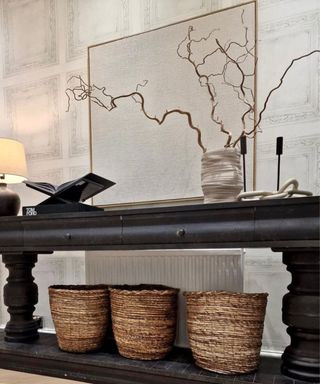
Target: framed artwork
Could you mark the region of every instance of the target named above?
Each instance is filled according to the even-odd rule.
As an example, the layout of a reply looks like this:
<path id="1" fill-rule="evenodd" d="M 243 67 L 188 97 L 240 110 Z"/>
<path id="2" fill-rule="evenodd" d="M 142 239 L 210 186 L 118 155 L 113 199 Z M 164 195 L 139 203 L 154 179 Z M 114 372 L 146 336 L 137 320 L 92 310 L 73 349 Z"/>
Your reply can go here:
<path id="1" fill-rule="evenodd" d="M 254 100 L 255 81 L 255 1 L 135 35 L 93 46 L 88 48 L 90 100 L 91 159 L 92 171 L 115 182 L 115 186 L 96 196 L 93 203 L 102 206 L 110 205 L 165 204 L 202 200 L 201 181 L 201 159 L 204 149 L 220 149 L 226 144 L 227 135 L 221 131 L 232 131 L 233 136 L 237 138 L 243 127 L 242 117 L 247 109 L 241 94 L 242 86 Z M 253 125 L 253 118 L 246 120 L 247 126 Z M 241 73 L 236 67 L 241 65 Z"/>

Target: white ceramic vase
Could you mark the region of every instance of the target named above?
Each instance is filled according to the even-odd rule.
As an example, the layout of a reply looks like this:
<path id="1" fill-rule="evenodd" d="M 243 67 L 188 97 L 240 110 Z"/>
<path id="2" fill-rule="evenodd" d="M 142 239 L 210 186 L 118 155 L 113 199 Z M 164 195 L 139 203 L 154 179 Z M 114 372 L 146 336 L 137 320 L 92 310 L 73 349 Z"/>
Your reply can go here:
<path id="1" fill-rule="evenodd" d="M 242 174 L 240 160 L 240 151 L 236 148 L 225 148 L 218 150 L 208 150 L 203 154 L 201 162 L 201 180 L 204 197 L 204 203 L 210 203 L 228 201 L 235 201 L 237 196 L 242 191 L 243 185 Z"/>

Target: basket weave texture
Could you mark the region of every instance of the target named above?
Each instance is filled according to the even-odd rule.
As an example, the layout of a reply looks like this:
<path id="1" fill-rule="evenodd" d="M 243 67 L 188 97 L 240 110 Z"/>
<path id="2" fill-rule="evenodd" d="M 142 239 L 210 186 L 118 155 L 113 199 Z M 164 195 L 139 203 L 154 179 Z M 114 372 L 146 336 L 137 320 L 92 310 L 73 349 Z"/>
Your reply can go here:
<path id="1" fill-rule="evenodd" d="M 187 325 L 189 340 L 194 358 L 197 365 L 207 370 L 225 374 L 246 373 L 254 371 L 258 368 L 259 362 L 264 320 L 268 293 L 253 294 L 218 291 L 210 291 L 208 292 L 185 292 L 187 307 Z"/>
<path id="2" fill-rule="evenodd" d="M 103 344 L 107 330 L 108 322 L 108 315 L 110 310 L 109 295 L 108 287 L 103 285 L 55 285 L 49 287 L 49 298 L 52 317 L 55 327 L 59 348 L 68 352 L 77 352 L 82 353 L 92 351 L 100 348 Z"/>
<path id="3" fill-rule="evenodd" d="M 118 348 L 120 354 L 125 357 L 133 359 L 144 360 L 157 360 L 165 357 L 172 348 L 175 339 L 176 327 L 178 289 L 168 287 L 159 285 L 142 285 L 132 286 L 117 286 L 110 288 L 111 310 L 113 332 Z"/>

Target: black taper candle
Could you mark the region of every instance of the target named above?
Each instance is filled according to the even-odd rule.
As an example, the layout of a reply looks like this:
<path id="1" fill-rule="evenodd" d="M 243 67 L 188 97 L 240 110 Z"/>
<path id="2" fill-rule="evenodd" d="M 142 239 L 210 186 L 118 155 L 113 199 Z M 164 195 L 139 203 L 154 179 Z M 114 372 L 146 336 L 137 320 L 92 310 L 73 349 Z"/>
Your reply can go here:
<path id="1" fill-rule="evenodd" d="M 280 160 L 281 156 L 283 153 L 283 137 L 277 137 L 276 144 L 276 154 L 278 157 L 277 175 L 277 191 L 279 190 L 280 184 Z"/>
<path id="2" fill-rule="evenodd" d="M 244 192 L 246 192 L 246 169 L 245 160 L 245 156 L 247 152 L 246 137 L 247 136 L 242 136 L 240 139 L 240 151 L 242 155 L 243 159 L 243 176 Z"/>

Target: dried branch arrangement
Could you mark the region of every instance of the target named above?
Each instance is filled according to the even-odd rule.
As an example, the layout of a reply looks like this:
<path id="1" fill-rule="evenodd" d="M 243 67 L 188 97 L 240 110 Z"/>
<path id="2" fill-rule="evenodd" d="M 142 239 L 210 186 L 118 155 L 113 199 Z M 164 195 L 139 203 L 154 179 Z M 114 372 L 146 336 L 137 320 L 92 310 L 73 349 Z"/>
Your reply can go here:
<path id="1" fill-rule="evenodd" d="M 244 23 L 244 9 L 241 15 L 241 21 L 243 29 L 243 36 L 240 41 L 229 41 L 222 43 L 217 36 L 219 29 L 213 29 L 207 36 L 199 38 L 194 37 L 196 32 L 194 26 L 189 26 L 186 36 L 178 45 L 176 51 L 177 55 L 191 65 L 201 87 L 205 88 L 210 104 L 210 116 L 211 120 L 227 138 L 224 147 L 235 147 L 243 136 L 250 138 L 254 137 L 260 130 L 260 124 L 272 94 L 280 88 L 290 68 L 298 61 L 319 52 L 319 48 L 293 59 L 283 73 L 277 85 L 269 91 L 256 122 L 254 120 L 254 114 L 256 109 L 254 92 L 251 85 L 256 72 L 257 61 L 255 55 L 255 44 L 248 41 L 248 28 Z M 204 153 L 207 150 L 202 139 L 202 131 L 194 122 L 190 112 L 177 108 L 166 110 L 159 116 L 151 115 L 146 108 L 143 88 L 147 86 L 148 80 L 136 85 L 136 89 L 127 94 L 113 95 L 108 93 L 105 86 L 101 87 L 87 84 L 81 76 L 72 76 L 68 81 L 75 80 L 78 84 L 65 90 L 68 100 L 67 112 L 69 111 L 71 99 L 78 101 L 87 99 L 110 112 L 118 106 L 117 102 L 121 99 L 130 98 L 140 105 L 141 111 L 146 118 L 162 125 L 170 115 L 179 114 L 186 118 L 190 128 L 196 131 L 198 144 Z M 218 114 L 219 96 L 217 88 L 219 84 L 230 87 L 239 101 L 243 106 L 243 112 L 241 118 L 242 129 L 240 135 L 235 137 L 230 130 L 226 128 L 224 120 Z M 211 63 L 220 63 L 212 67 Z M 205 50 L 203 47 L 210 47 Z"/>
<path id="2" fill-rule="evenodd" d="M 224 45 L 215 35 L 218 29 L 214 29 L 205 37 L 198 39 L 192 37 L 194 30 L 192 26 L 189 27 L 187 36 L 178 46 L 177 53 L 180 58 L 186 60 L 192 65 L 201 87 L 205 87 L 207 91 L 210 100 L 211 110 L 210 116 L 212 121 L 220 127 L 220 131 L 228 136 L 225 147 L 234 147 L 239 141 L 242 135 L 250 136 L 253 132 L 246 132 L 247 119 L 254 120 L 255 101 L 253 90 L 249 86 L 250 78 L 254 77 L 256 70 L 256 61 L 254 51 L 255 47 L 254 43 L 250 45 L 248 37 L 248 28 L 244 23 L 244 9 L 241 15 L 241 21 L 244 32 L 243 42 L 231 41 L 227 41 Z M 242 131 L 240 136 L 234 140 L 231 131 L 226 129 L 224 121 L 217 115 L 217 107 L 219 103 L 216 84 L 222 81 L 227 86 L 232 88 L 235 93 L 237 98 L 247 107 L 241 117 L 242 127 Z M 204 44 L 208 45 L 214 48 L 202 56 L 198 57 L 193 53 L 197 51 L 197 45 Z M 209 60 L 213 63 L 216 61 L 220 63 L 220 70 L 212 71 L 212 66 L 207 64 Z M 249 68 L 249 72 L 245 71 Z"/>

